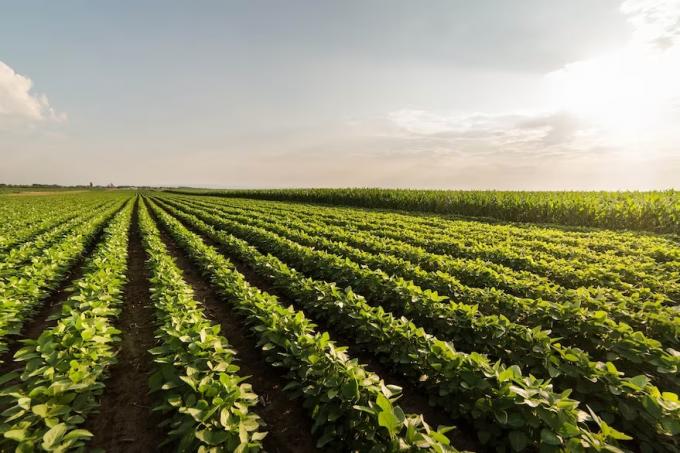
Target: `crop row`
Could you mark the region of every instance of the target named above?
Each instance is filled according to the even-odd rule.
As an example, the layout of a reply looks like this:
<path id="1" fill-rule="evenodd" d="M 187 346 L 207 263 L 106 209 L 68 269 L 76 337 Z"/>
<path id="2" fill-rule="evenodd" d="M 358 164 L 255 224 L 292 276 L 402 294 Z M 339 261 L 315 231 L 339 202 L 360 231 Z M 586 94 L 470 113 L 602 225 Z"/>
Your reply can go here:
<path id="1" fill-rule="evenodd" d="M 667 299 L 657 297 L 656 301 L 650 300 L 649 293 L 644 298 L 640 291 L 632 296 L 624 295 L 620 292 L 609 288 L 595 287 L 583 287 L 573 290 L 562 287 L 536 275 L 525 272 L 519 272 L 502 265 L 497 265 L 478 259 L 454 258 L 450 256 L 428 252 L 422 248 L 393 238 L 380 237 L 367 232 L 354 230 L 350 227 L 342 227 L 321 222 L 313 217 L 276 216 L 266 210 L 261 211 L 245 206 L 239 209 L 228 206 L 204 203 L 193 199 L 193 204 L 215 207 L 230 213 L 245 215 L 252 221 L 270 222 L 274 220 L 314 236 L 320 236 L 374 252 L 391 254 L 412 261 L 431 272 L 446 271 L 468 285 L 480 287 L 496 287 L 519 297 L 543 298 L 560 302 L 572 302 L 595 309 L 602 309 L 612 303 L 616 309 L 612 311 L 612 315 L 633 317 L 643 315 L 635 311 L 650 310 L 663 316 L 677 313 L 662 303 Z M 631 312 L 624 315 L 622 309 Z"/>
<path id="2" fill-rule="evenodd" d="M 399 237 L 403 240 L 421 246 L 432 252 L 473 259 L 478 258 L 509 267 L 516 270 L 529 272 L 542 276 L 549 276 L 550 280 L 568 288 L 577 288 L 583 286 L 602 286 L 619 290 L 631 294 L 647 288 L 654 292 L 647 297 L 654 299 L 657 292 L 670 298 L 680 295 L 680 287 L 677 281 L 660 278 L 657 274 L 670 276 L 674 270 L 666 271 L 670 264 L 641 266 L 633 260 L 626 260 L 619 257 L 611 257 L 593 262 L 582 261 L 575 257 L 571 259 L 554 258 L 545 253 L 534 251 L 527 253 L 521 248 L 502 243 L 491 245 L 479 244 L 474 235 L 470 233 L 463 239 L 456 239 L 448 235 L 432 235 L 425 241 L 415 232 L 408 231 L 400 236 L 403 231 L 397 228 L 380 226 L 370 228 L 371 232 L 389 237 Z"/>
<path id="3" fill-rule="evenodd" d="M 566 229 L 555 227 L 545 227 L 534 224 L 517 224 L 482 222 L 429 214 L 386 212 L 373 209 L 368 210 L 352 208 L 317 206 L 306 204 L 259 201 L 252 199 L 213 197 L 205 197 L 206 200 L 223 200 L 231 204 L 241 201 L 250 206 L 257 204 L 270 210 L 277 210 L 283 212 L 296 212 L 320 216 L 330 221 L 349 215 L 356 216 L 366 222 L 377 220 L 398 221 L 430 227 L 435 231 L 444 232 L 461 229 L 484 234 L 491 240 L 498 241 L 517 240 L 540 241 L 539 248 L 549 244 L 561 248 L 566 246 L 582 248 L 598 253 L 609 253 L 621 256 L 640 256 L 662 262 L 680 259 L 680 248 L 670 240 L 662 236 L 618 231 L 604 230 Z"/>
<path id="4" fill-rule="evenodd" d="M 244 452 L 260 450 L 266 433 L 262 431 L 262 420 L 251 411 L 259 398 L 237 373 L 239 368 L 234 362 L 234 354 L 225 338 L 219 334 L 220 326 L 211 324 L 205 317 L 200 304 L 193 297 L 193 291 L 182 278 L 181 272 L 173 261 L 161 239 L 157 227 L 149 216 L 146 206 L 140 201 L 139 221 L 144 247 L 149 257 L 147 263 L 150 271 L 151 296 L 155 306 L 158 326 L 156 335 L 159 345 L 150 351 L 153 355 L 156 368 L 149 381 L 151 392 L 158 395 L 159 402 L 154 409 L 168 416 L 162 424 L 169 430 L 168 442 L 175 442 L 178 451 L 218 448 L 233 451 Z"/>
<path id="5" fill-rule="evenodd" d="M 17 247 L 41 234 L 46 232 L 80 215 L 91 207 L 102 203 L 102 199 L 94 199 L 87 202 L 74 206 L 68 203 L 57 203 L 47 212 L 39 210 L 26 209 L 31 207 L 22 206 L 13 213 L 17 216 L 14 220 L 8 216 L 3 217 L 3 230 L 0 234 L 0 259 L 4 259 L 11 252 L 13 247 Z"/>
<path id="6" fill-rule="evenodd" d="M 546 244 L 538 237 L 531 239 L 518 239 L 513 236 L 496 237 L 492 234 L 498 227 L 483 226 L 475 228 L 480 222 L 467 222 L 444 229 L 425 227 L 410 217 L 359 212 L 331 214 L 332 210 L 326 209 L 320 212 L 312 208 L 303 210 L 286 207 L 284 214 L 294 212 L 306 220 L 323 218 L 324 222 L 334 224 L 346 230 L 363 231 L 382 236 L 409 242 L 429 249 L 434 252 L 472 259 L 483 259 L 524 273 L 531 272 L 537 276 L 549 275 L 550 279 L 568 288 L 583 286 L 605 286 L 631 293 L 637 293 L 638 298 L 653 299 L 665 299 L 679 295 L 678 272 L 680 268 L 680 259 L 659 264 L 652 258 L 639 255 L 596 254 L 578 246 L 552 246 L 553 251 L 560 250 L 557 257 L 545 250 Z M 241 203 L 244 208 L 252 209 L 254 201 Z M 264 208 L 271 214 L 275 208 Z M 537 294 L 523 294 L 535 298 Z M 234 201 L 228 201 L 229 204 L 239 204 Z M 657 294 L 651 291 L 662 291 Z"/>
<path id="7" fill-rule="evenodd" d="M 468 311 L 473 308 L 454 303 L 442 304 L 446 299 L 433 292 L 422 290 L 415 284 L 357 264 L 346 258 L 304 246 L 261 228 L 249 226 L 184 205 L 183 210 L 230 232 L 260 247 L 265 251 L 283 257 L 292 265 L 321 278 L 357 288 L 374 298 L 376 304 L 382 303 L 388 305 L 396 303 L 406 306 L 416 301 L 426 307 L 449 306 L 452 312 L 456 310 Z M 613 322 L 604 312 L 591 312 L 577 307 L 545 303 L 538 301 L 511 299 L 516 311 L 520 303 L 524 304 L 520 309 L 535 311 L 542 308 L 544 315 L 558 335 L 577 340 L 587 341 L 588 350 L 599 361 L 603 355 L 615 356 L 618 366 L 630 376 L 649 371 L 649 363 L 656 364 L 652 374 L 663 389 L 674 390 L 673 383 L 677 383 L 678 365 L 680 358 L 663 350 L 658 342 L 633 331 L 628 325 Z M 554 328 L 562 326 L 574 329 L 574 318 L 565 314 L 567 310 L 581 318 L 577 330 L 570 332 Z M 488 298 L 483 304 L 499 303 L 508 304 L 507 300 Z M 499 304 L 499 312 L 503 315 L 504 307 Z M 424 278 L 430 274 L 423 273 Z"/>
<path id="8" fill-rule="evenodd" d="M 97 400 L 104 387 L 103 381 L 108 367 L 115 362 L 115 349 L 119 332 L 112 324 L 118 315 L 127 266 L 127 244 L 133 201 L 128 201 L 125 207 L 117 214 L 106 228 L 103 241 L 86 263 L 83 277 L 74 283 L 75 292 L 64 302 L 56 327 L 44 330 L 36 340 L 25 340 L 25 345 L 15 355 L 16 362 L 25 362 L 24 367 L 3 375 L 0 402 L 3 406 L 2 442 L 6 447 L 11 445 L 19 451 L 31 451 L 37 447 L 50 451 L 61 451 L 83 447 L 85 442 L 93 434 L 81 428 L 87 416 L 98 406 Z"/>
<path id="9" fill-rule="evenodd" d="M 7 241 L 13 246 L 39 232 L 45 231 L 51 227 L 58 224 L 54 221 L 61 216 L 65 219 L 80 212 L 89 205 L 106 201 L 114 201 L 120 197 L 120 193 L 92 193 L 94 194 L 56 195 L 45 197 L 0 197 L 0 218 L 4 219 L 0 227 L 0 254 L 6 250 Z M 25 236 L 24 240 L 20 236 Z"/>
<path id="10" fill-rule="evenodd" d="M 16 198 L 3 197 L 0 206 L 0 214 L 4 221 L 0 226 L 0 235 L 8 234 L 12 236 L 23 229 L 27 229 L 42 219 L 46 213 L 54 212 L 54 204 L 56 204 L 58 210 L 62 209 L 66 212 L 70 210 L 77 209 L 77 204 L 72 203 L 73 199 L 53 203 L 54 200 L 31 200 Z"/>
<path id="11" fill-rule="evenodd" d="M 557 388 L 573 390 L 572 396 L 588 405 L 600 416 L 649 445 L 656 444 L 676 447 L 672 440 L 674 435 L 680 434 L 680 404 L 676 395 L 668 392 L 662 394 L 644 375 L 625 379 L 612 363 L 593 362 L 587 353 L 575 348 L 567 348 L 552 340 L 547 332 L 514 324 L 504 317 L 478 315 L 474 307 L 458 306 L 415 297 L 411 294 L 399 300 L 399 294 L 384 288 L 367 271 L 359 277 L 352 277 L 356 289 L 367 297 L 421 325 L 442 339 L 451 340 L 457 348 L 486 354 L 509 363 L 517 363 L 524 370 L 543 378 L 552 377 Z M 266 277 L 274 278 L 276 287 L 291 285 L 306 287 L 300 283 L 290 283 L 290 274 L 282 270 L 287 266 L 273 256 L 265 256 L 253 249 L 247 249 L 244 242 L 216 230 L 196 217 L 173 210 L 173 214 L 199 228 L 243 260 L 249 263 Z M 296 251 L 276 249 L 270 246 L 265 251 L 286 257 L 298 270 L 325 275 L 318 270 L 319 264 L 310 253 L 301 248 Z M 322 287 L 329 284 L 317 281 L 314 294 L 291 294 L 297 300 L 325 301 L 333 294 L 346 298 L 350 297 Z M 328 300 L 321 308 L 352 305 L 344 300 L 338 301 Z M 354 329 L 351 317 L 338 325 Z M 297 258 L 290 259 L 291 254 L 296 254 Z"/>
<path id="12" fill-rule="evenodd" d="M 34 238 L 11 249 L 0 262 L 0 279 L 5 280 L 11 276 L 20 276 L 23 270 L 21 266 L 28 261 L 39 255 L 44 250 L 60 240 L 66 235 L 78 227 L 82 224 L 107 208 L 113 205 L 112 201 L 102 204 L 91 206 L 87 209 L 73 217 L 60 223 L 47 231 L 35 236 Z"/>
<path id="13" fill-rule="evenodd" d="M 59 242 L 42 253 L 25 266 L 20 277 L 13 276 L 4 281 L 0 282 L 0 297 L 3 309 L 0 313 L 0 351 L 6 350 L 9 336 L 18 334 L 25 321 L 33 312 L 41 300 L 47 297 L 66 276 L 73 265 L 82 255 L 86 248 L 97 236 L 121 205 L 117 203 L 114 207 L 109 208 L 82 224 L 67 235 Z"/>
<path id="14" fill-rule="evenodd" d="M 456 260 L 443 255 L 434 255 L 406 243 L 394 241 L 388 242 L 367 234 L 348 232 L 340 228 L 276 217 L 249 211 L 227 209 L 209 204 L 195 202 L 190 205 L 212 208 L 223 218 L 228 217 L 239 222 L 270 229 L 298 242 L 344 256 L 361 263 L 409 278 L 422 287 L 435 290 L 454 299 L 470 303 L 477 303 L 485 298 L 484 291 L 464 286 L 468 284 L 477 285 L 483 280 L 483 286 L 502 289 L 515 288 L 523 284 L 523 280 L 495 272 L 483 261 Z M 582 289 L 563 292 L 552 301 L 586 307 L 591 310 L 604 310 L 616 321 L 622 321 L 671 347 L 677 347 L 680 336 L 680 318 L 676 311 L 659 303 L 647 302 L 643 303 L 603 289 Z M 441 272 L 449 270 L 449 276 Z M 506 296 L 499 292 L 499 297 Z M 417 263 L 413 265 L 408 259 Z M 608 294 L 609 298 L 601 297 Z"/>
<path id="15" fill-rule="evenodd" d="M 655 192 L 585 192 L 453 191 L 382 189 L 289 189 L 281 190 L 178 191 L 189 195 L 201 194 L 283 201 L 299 201 L 374 208 L 383 208 L 492 218 L 511 221 L 570 225 L 680 233 L 680 193 L 675 191 Z"/>
<path id="16" fill-rule="evenodd" d="M 351 290 L 343 291 L 331 284 L 306 278 L 298 272 L 289 268 L 275 257 L 263 255 L 245 242 L 214 229 L 197 218 L 172 211 L 178 216 L 225 247 L 226 251 L 247 263 L 310 312 L 362 343 L 369 343 L 371 351 L 409 377 L 414 384 L 421 387 L 430 395 L 430 399 L 454 416 L 472 419 L 480 441 L 494 445 L 504 444 L 519 451 L 531 445 L 547 449 L 556 447 L 573 449 L 601 447 L 609 436 L 627 438 L 603 423 L 601 433 L 593 434 L 582 422 L 587 416 L 577 408 L 578 403 L 553 392 L 550 384 L 522 374 L 518 367 L 507 368 L 500 364 L 491 364 L 488 359 L 478 354 L 466 354 L 455 351 L 451 345 L 429 335 L 404 318 L 396 318 L 379 307 L 370 306 L 363 297 L 354 294 Z"/>
<path id="17" fill-rule="evenodd" d="M 272 365 L 285 369 L 290 382 L 285 389 L 304 400 L 304 405 L 314 420 L 313 431 L 318 440 L 316 446 L 341 450 L 376 451 L 406 451 L 416 450 L 451 451 L 448 438 L 444 434 L 449 428 L 431 429 L 420 415 L 406 414 L 394 403 L 402 391 L 398 387 L 386 385 L 376 374 L 367 371 L 354 360 L 350 359 L 343 348 L 336 346 L 327 333 L 318 333 L 303 313 L 281 305 L 276 298 L 249 285 L 228 260 L 179 223 L 152 204 L 153 209 L 162 225 L 210 279 L 218 290 L 244 318 L 257 338 L 262 350 Z"/>
<path id="18" fill-rule="evenodd" d="M 349 208 L 335 208 L 279 203 L 264 203 L 253 200 L 214 198 L 206 198 L 206 200 L 214 201 L 221 200 L 228 204 L 258 205 L 270 211 L 285 213 L 295 212 L 299 214 L 319 217 L 330 223 L 343 220 L 349 215 L 359 228 L 368 228 L 387 224 L 398 227 L 406 227 L 410 230 L 437 236 L 445 235 L 458 239 L 464 239 L 467 233 L 471 233 L 480 244 L 493 244 L 501 242 L 517 248 L 547 253 L 557 258 L 573 258 L 575 253 L 580 258 L 594 260 L 613 255 L 628 258 L 634 256 L 629 250 L 619 247 L 619 238 L 623 237 L 619 233 L 607 240 L 592 238 L 556 229 L 540 228 L 534 225 L 528 226 L 505 225 L 446 218 L 439 216 L 421 216 L 371 210 L 361 210 Z M 655 261 L 650 255 L 642 254 L 644 261 Z"/>

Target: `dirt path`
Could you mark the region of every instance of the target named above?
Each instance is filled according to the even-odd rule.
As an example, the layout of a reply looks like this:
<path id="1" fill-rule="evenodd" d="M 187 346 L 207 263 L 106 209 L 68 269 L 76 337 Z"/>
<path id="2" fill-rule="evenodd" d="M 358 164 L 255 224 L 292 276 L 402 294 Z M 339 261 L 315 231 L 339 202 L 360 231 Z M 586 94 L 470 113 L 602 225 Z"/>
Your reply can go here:
<path id="1" fill-rule="evenodd" d="M 122 331 L 120 350 L 117 364 L 113 366 L 100 402 L 100 412 L 88 418 L 86 426 L 94 435 L 88 448 L 103 448 L 110 452 L 143 452 L 158 451 L 158 445 L 166 438 L 161 430 L 157 426 L 161 419 L 151 412 L 153 403 L 148 388 L 147 381 L 153 367 L 152 358 L 148 351 L 154 344 L 153 306 L 150 297 L 148 277 L 145 265 L 145 253 L 143 249 L 137 219 L 136 207 L 132 219 L 128 249 L 128 269 L 122 309 L 116 327 Z"/>

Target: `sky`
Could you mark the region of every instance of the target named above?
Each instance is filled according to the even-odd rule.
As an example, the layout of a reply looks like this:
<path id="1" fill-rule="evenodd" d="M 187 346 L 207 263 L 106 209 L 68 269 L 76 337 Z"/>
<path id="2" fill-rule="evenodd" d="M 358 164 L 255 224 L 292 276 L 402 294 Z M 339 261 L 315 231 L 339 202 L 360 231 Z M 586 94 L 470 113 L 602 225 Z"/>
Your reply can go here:
<path id="1" fill-rule="evenodd" d="M 15 183 L 170 185 L 235 188 L 364 186 L 462 189 L 583 190 L 680 188 L 680 0 L 464 0 L 210 1 L 27 1 L 2 3 L 0 18 L 0 182 Z"/>

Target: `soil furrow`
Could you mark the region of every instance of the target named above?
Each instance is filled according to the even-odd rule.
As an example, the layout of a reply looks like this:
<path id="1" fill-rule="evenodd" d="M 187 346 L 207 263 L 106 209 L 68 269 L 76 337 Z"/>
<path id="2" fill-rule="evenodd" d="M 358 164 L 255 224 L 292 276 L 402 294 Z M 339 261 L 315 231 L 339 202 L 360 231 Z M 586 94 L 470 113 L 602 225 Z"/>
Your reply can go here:
<path id="1" fill-rule="evenodd" d="M 152 413 L 153 401 L 150 395 L 147 382 L 153 367 L 152 357 L 148 351 L 155 346 L 153 308 L 150 298 L 148 275 L 145 265 L 146 255 L 143 249 L 137 219 L 137 207 L 135 206 L 130 233 L 128 248 L 128 262 L 127 281 L 124 292 L 124 300 L 116 326 L 121 332 L 120 350 L 117 356 L 118 362 L 111 368 L 104 392 L 101 398 L 99 412 L 89 417 L 86 426 L 94 435 L 89 445 L 90 448 L 102 448 L 111 452 L 140 452 L 158 451 L 158 446 L 164 439 L 164 434 L 158 426 L 160 417 Z"/>

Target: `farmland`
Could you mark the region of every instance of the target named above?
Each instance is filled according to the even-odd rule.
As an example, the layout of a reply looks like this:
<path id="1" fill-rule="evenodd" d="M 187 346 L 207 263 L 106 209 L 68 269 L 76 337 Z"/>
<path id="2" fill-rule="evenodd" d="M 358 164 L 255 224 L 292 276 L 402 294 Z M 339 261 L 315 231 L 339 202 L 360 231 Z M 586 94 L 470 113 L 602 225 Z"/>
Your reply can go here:
<path id="1" fill-rule="evenodd" d="M 102 448 L 108 451 L 241 451 L 304 452 L 319 451 L 614 451 L 675 452 L 680 450 L 680 261 L 678 193 L 636 193 L 503 193 L 386 191 L 352 190 L 230 191 L 77 191 L 0 197 L 0 448 L 4 451 L 64 451 Z"/>

